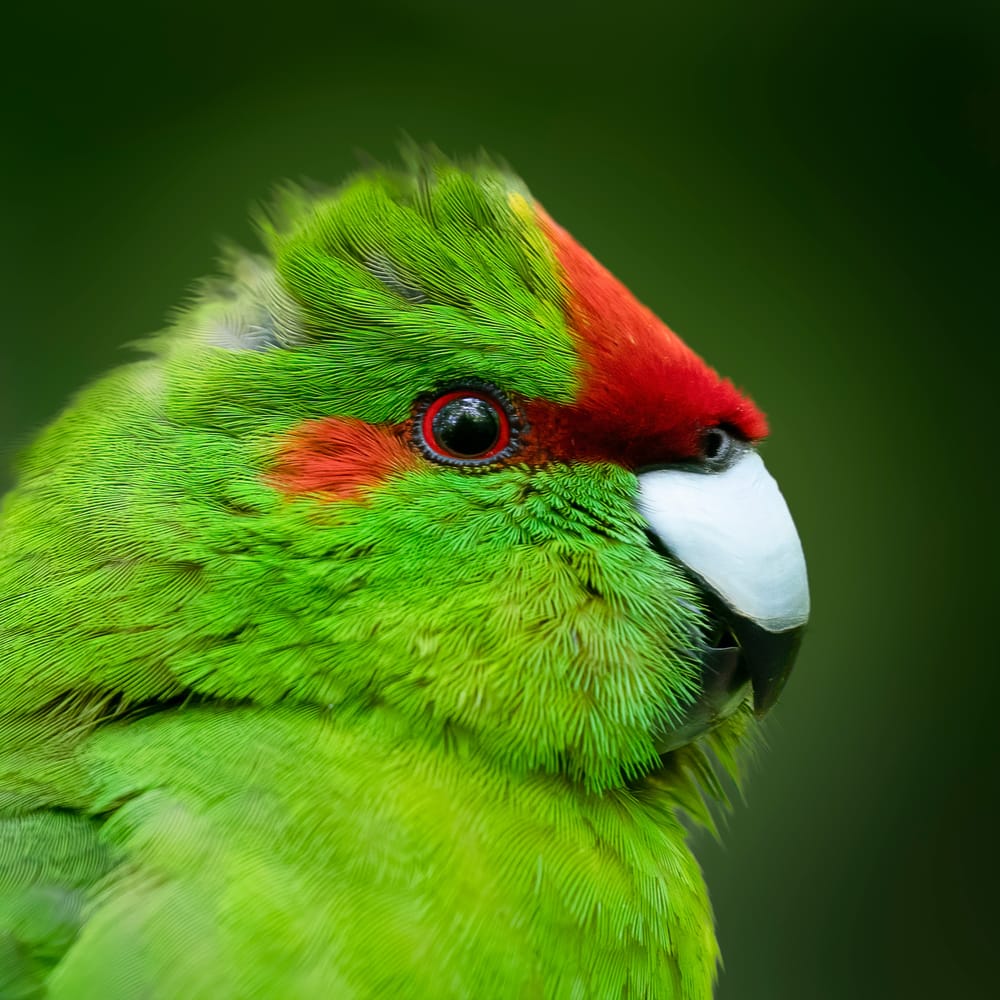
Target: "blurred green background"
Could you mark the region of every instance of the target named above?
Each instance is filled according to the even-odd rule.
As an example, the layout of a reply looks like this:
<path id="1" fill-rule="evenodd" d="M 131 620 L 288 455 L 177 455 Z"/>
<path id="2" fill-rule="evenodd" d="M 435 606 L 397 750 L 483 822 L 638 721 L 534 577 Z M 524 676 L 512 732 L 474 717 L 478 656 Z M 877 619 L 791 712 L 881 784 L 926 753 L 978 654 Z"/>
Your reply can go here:
<path id="1" fill-rule="evenodd" d="M 118 346 L 157 328 L 197 277 L 212 270 L 219 236 L 254 243 L 246 211 L 284 177 L 336 181 L 356 164 L 354 149 L 391 159 L 401 131 L 460 155 L 483 146 L 509 159 L 552 213 L 708 359 L 752 393 L 773 421 L 766 456 L 797 517 L 810 565 L 815 617 L 794 679 L 767 725 L 768 744 L 719 843 L 700 838 L 726 960 L 720 998 L 983 997 L 995 987 L 998 655 L 990 621 L 996 610 L 996 501 L 986 508 L 986 484 L 997 462 L 991 415 L 995 376 L 1000 78 L 997 4 L 796 3 L 714 4 L 413 2 L 212 7 L 180 0 L 110 9 L 25 5 L 7 13 L 2 172 L 4 318 L 0 356 L 0 451 L 8 459 L 74 388 L 124 358 Z"/>

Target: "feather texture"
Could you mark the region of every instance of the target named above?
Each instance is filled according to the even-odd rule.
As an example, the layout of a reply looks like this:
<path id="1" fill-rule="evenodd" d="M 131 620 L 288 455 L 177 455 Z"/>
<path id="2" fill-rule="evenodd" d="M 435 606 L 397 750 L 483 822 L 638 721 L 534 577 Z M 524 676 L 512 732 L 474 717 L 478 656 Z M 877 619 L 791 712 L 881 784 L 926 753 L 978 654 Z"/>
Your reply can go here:
<path id="1" fill-rule="evenodd" d="M 84 390 L 27 454 L 0 522 L 0 995 L 32 997 L 650 997 L 700 1000 L 710 995 L 717 955 L 707 895 L 676 811 L 710 824 L 702 793 L 723 797 L 707 755 L 713 748 L 730 771 L 747 722 L 743 711 L 696 744 L 661 757 L 656 745 L 696 697 L 699 678 L 690 643 L 706 624 L 701 592 L 680 567 L 650 546 L 635 504 L 636 466 L 624 445 L 632 418 L 580 317 L 580 301 L 547 221 L 516 177 L 486 162 L 463 168 L 431 155 L 408 171 L 373 170 L 319 200 L 288 191 L 282 222 L 264 221 L 265 257 L 229 254 L 229 278 L 207 285 L 141 359 Z M 650 315 L 626 373 L 656 368 L 634 420 L 647 452 L 668 441 L 691 441 L 723 403 L 759 437 L 764 419 Z M 526 418 L 523 452 L 484 470 L 435 464 L 412 443 L 414 406 L 441 386 L 472 379 L 500 386 Z M 617 422 L 596 452 L 576 419 L 598 420 L 601 409 Z M 663 407 L 662 426 L 650 425 L 649 400 Z M 639 309 L 615 291 L 618 310 Z"/>

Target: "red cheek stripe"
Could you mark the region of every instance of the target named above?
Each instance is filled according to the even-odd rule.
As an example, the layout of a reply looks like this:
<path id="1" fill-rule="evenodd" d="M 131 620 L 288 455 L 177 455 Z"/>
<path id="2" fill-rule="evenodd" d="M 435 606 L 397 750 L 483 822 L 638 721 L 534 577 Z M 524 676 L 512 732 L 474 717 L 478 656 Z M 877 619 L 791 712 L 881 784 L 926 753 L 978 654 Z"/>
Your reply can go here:
<path id="1" fill-rule="evenodd" d="M 270 481 L 287 494 L 322 493 L 333 499 L 358 499 L 368 490 L 376 487 L 395 475 L 420 467 L 422 461 L 409 444 L 409 425 L 371 425 L 357 419 L 344 417 L 309 421 L 296 428 L 287 438 L 277 457 Z"/>
<path id="2" fill-rule="evenodd" d="M 583 364 L 581 392 L 570 406 L 542 400 L 517 400 L 527 420 L 521 447 L 505 462 L 539 465 L 549 462 L 613 462 L 632 469 L 691 458 L 698 453 L 701 433 L 710 426 L 725 424 L 750 441 L 767 435 L 765 416 L 727 380 L 721 378 L 537 205 L 538 221 L 554 250 L 563 281 L 566 313 Z M 306 422 L 287 435 L 269 480 L 285 493 L 320 493 L 331 499 L 357 499 L 392 477 L 427 465 L 411 444 L 411 421 L 395 425 L 370 425 L 355 418 L 329 418 Z"/>

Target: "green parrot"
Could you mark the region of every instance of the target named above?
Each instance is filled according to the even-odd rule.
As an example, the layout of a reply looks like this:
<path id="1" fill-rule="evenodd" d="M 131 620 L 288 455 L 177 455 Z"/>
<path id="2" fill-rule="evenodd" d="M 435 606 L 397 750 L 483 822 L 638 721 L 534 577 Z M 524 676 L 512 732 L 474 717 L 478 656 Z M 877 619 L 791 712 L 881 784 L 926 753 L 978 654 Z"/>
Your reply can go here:
<path id="1" fill-rule="evenodd" d="M 0 998 L 709 998 L 719 957 L 707 891 L 679 813 L 708 824 L 721 779 L 785 683 L 809 612 L 804 555 L 786 505 L 755 448 L 767 426 L 755 404 L 717 374 L 558 226 L 508 169 L 483 159 L 461 165 L 429 152 L 401 168 L 368 168 L 331 194 L 287 190 L 260 224 L 264 253 L 229 252 L 222 278 L 204 285 L 141 359 L 117 369 L 80 394 L 25 453 L 0 517 Z"/>

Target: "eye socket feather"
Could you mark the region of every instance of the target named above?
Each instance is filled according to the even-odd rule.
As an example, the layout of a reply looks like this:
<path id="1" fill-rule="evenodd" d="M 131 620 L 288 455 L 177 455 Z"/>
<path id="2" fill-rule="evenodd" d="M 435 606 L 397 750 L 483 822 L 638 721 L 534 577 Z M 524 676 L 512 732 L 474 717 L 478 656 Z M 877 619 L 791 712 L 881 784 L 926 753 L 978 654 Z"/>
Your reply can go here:
<path id="1" fill-rule="evenodd" d="M 461 467 L 479 467 L 495 465 L 519 451 L 522 423 L 519 412 L 504 393 L 490 382 L 469 380 L 444 386 L 435 392 L 422 397 L 416 403 L 412 425 L 413 441 L 426 457 L 437 463 Z M 751 446 L 730 427 L 721 424 L 707 427 L 700 435 L 697 464 L 705 473 L 721 472 L 733 465 Z"/>

